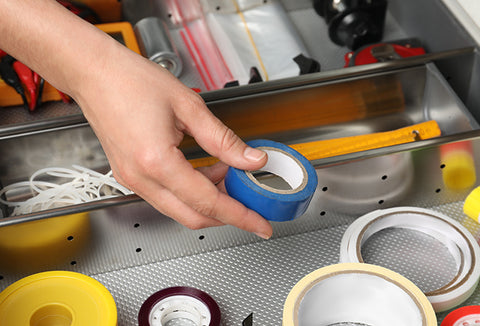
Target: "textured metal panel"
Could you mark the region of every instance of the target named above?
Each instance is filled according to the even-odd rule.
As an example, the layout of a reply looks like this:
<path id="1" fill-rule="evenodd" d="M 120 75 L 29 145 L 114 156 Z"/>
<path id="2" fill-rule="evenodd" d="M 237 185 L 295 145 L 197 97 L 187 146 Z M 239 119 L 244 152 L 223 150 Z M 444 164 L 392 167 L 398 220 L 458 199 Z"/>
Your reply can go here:
<path id="1" fill-rule="evenodd" d="M 291 288 L 305 275 L 321 267 L 338 261 L 339 240 L 345 227 L 341 226 L 322 231 L 310 232 L 293 236 L 250 244 L 142 266 L 93 276 L 108 287 L 115 297 L 119 311 L 119 326 L 135 325 L 139 308 L 149 295 L 163 288 L 171 286 L 192 286 L 203 290 L 210 294 L 219 304 L 222 314 L 222 325 L 239 325 L 253 311 L 255 325 L 281 325 L 283 303 Z"/>
<path id="2" fill-rule="evenodd" d="M 223 315 L 223 325 L 237 325 L 252 312 L 257 325 L 280 325 L 284 300 L 292 287 L 305 275 L 323 266 L 338 262 L 340 241 L 346 228 L 356 217 L 375 209 L 404 205 L 426 207 L 439 211 L 461 222 L 478 239 L 480 226 L 462 213 L 462 202 L 471 187 L 460 191 L 449 189 L 443 182 L 442 175 L 444 167 L 438 144 L 410 150 L 374 155 L 375 151 L 363 153 L 364 159 L 348 160 L 344 162 L 316 163 L 320 182 L 315 196 L 306 214 L 295 221 L 274 224 L 274 237 L 267 242 L 230 226 L 192 231 L 163 216 L 142 201 L 90 211 L 85 244 L 81 250 L 48 265 L 37 266 L 37 270 L 10 271 L 6 268 L 1 271 L 0 290 L 16 280 L 31 273 L 50 269 L 63 269 L 76 271 L 91 275 L 103 283 L 113 294 L 119 309 L 120 326 L 136 325 L 137 313 L 144 300 L 153 293 L 165 287 L 177 285 L 192 286 L 203 290 L 212 295 L 219 304 Z M 377 234 L 365 248 L 367 259 L 403 273 L 426 290 L 448 281 L 452 274 L 452 259 L 436 240 L 414 231 L 394 231 Z M 62 239 L 52 251 L 53 255 L 61 256 L 62 248 L 82 240 L 80 235 L 65 233 Z M 473 157 L 478 157 L 480 138 L 472 138 Z M 479 303 L 480 295 L 477 290 L 468 303 Z"/>
<path id="3" fill-rule="evenodd" d="M 281 325 L 283 303 L 292 287 L 304 276 L 321 267 L 338 262 L 340 240 L 348 224 L 326 229 L 308 232 L 267 241 L 262 241 L 140 266 L 100 274 L 92 275 L 111 291 L 116 301 L 119 312 L 119 326 L 134 326 L 140 306 L 152 294 L 161 289 L 172 286 L 192 286 L 203 290 L 210 294 L 219 304 L 222 314 L 222 325 L 240 325 L 243 319 L 253 312 L 255 325 Z M 390 268 L 397 266 L 403 274 L 419 285 L 438 287 L 438 280 L 448 279 L 451 269 L 445 268 L 452 258 L 445 254 L 445 248 L 439 248 L 437 243 L 423 234 L 418 234 L 414 231 L 402 231 L 401 233 L 381 235 L 384 239 L 368 245 L 370 251 L 383 256 L 383 261 L 376 261 L 380 265 Z M 476 235 L 480 227 L 461 213 L 462 201 L 430 208 L 460 221 Z M 478 304 L 480 297 L 478 289 L 467 303 Z M 408 261 L 404 255 L 410 250 L 414 250 Z M 428 263 L 425 263 L 423 252 L 429 255 Z M 397 245 L 407 243 L 412 240 L 417 242 L 405 246 Z M 446 313 L 438 314 L 439 323 Z M 423 267 L 431 267 L 431 273 L 427 273 Z"/>

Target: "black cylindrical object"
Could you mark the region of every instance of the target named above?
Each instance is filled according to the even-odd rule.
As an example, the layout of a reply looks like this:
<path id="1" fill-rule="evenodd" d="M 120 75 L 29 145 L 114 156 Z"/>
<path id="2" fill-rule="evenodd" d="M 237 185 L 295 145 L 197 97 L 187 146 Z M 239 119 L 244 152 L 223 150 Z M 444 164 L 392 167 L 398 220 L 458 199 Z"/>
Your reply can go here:
<path id="1" fill-rule="evenodd" d="M 177 77 L 179 77 L 182 71 L 183 65 L 180 57 L 175 47 L 170 38 L 168 29 L 162 20 L 156 17 L 146 17 L 137 22 L 134 27 L 134 30 L 142 55 L 155 62 L 168 70 Z"/>
<path id="2" fill-rule="evenodd" d="M 364 45 L 378 42 L 382 40 L 387 4 L 387 0 L 314 0 L 314 7 L 316 12 L 323 17 L 328 25 L 330 39 L 335 43 L 342 46 L 346 46 L 352 50 L 355 50 Z"/>

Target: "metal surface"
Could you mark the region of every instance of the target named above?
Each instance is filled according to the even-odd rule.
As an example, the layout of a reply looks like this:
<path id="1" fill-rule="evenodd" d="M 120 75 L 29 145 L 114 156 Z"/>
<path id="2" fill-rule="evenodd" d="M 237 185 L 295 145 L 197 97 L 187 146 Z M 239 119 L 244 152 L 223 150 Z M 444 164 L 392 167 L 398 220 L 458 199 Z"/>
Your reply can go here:
<path id="1" fill-rule="evenodd" d="M 219 304 L 222 314 L 222 325 L 239 325 L 244 318 L 253 311 L 255 318 L 255 323 L 259 325 L 280 325 L 284 301 L 290 290 L 302 277 L 321 267 L 338 262 L 338 248 L 345 226 L 340 226 L 313 231 L 267 241 L 255 242 L 191 255 L 92 275 L 110 290 L 116 301 L 119 312 L 119 326 L 134 326 L 141 304 L 152 294 L 161 289 L 175 285 L 193 286 L 209 293 Z M 448 214 L 454 218 L 462 219 L 460 202 L 433 208 Z M 439 266 L 444 257 L 442 252 L 436 257 L 436 251 L 431 251 L 431 259 L 437 258 Z M 478 304 L 479 296 L 478 290 L 468 302 Z M 389 263 L 396 263 L 398 256 L 385 256 Z M 196 241 L 219 241 L 217 237 L 213 236 Z M 438 276 L 445 277 L 439 269 L 434 277 Z M 424 271 L 416 271 L 416 276 L 422 276 Z M 2 284 L 8 283 L 6 278 Z M 390 241 L 396 241 L 395 237 Z M 183 241 L 179 237 L 178 242 Z"/>
<path id="2" fill-rule="evenodd" d="M 283 0 L 284 5 L 293 23 L 297 29 L 310 53 L 322 65 L 322 72 L 293 78 L 208 92 L 202 94 L 207 102 L 294 87 L 298 87 L 367 74 L 371 74 L 391 69 L 399 69 L 406 66 L 434 61 L 453 89 L 476 117 L 480 115 L 477 111 L 480 101 L 480 93 L 476 91 L 479 77 L 478 54 L 474 52 L 475 43 L 462 26 L 448 10 L 441 1 L 427 0 L 420 3 L 413 1 L 390 2 L 385 23 L 384 40 L 389 41 L 412 37 L 418 38 L 426 47 L 429 54 L 425 57 L 388 64 L 379 64 L 343 69 L 344 61 L 343 56 L 348 52 L 346 48 L 340 47 L 329 41 L 325 23 L 314 11 L 310 0 L 293 1 Z M 0 135 L 27 132 L 48 128 L 68 126 L 86 122 L 80 110 L 75 104 L 68 106 L 61 103 L 49 103 L 33 114 L 29 114 L 20 107 L 14 107 L 3 110 L 0 115 Z M 162 6 L 162 2 L 142 0 L 143 1 L 123 1 L 124 16 L 134 24 L 142 18 L 154 15 L 167 21 L 172 19 Z M 184 71 L 180 80 L 190 87 L 201 87 L 202 83 L 194 65 L 188 58 L 188 52 L 182 41 L 178 29 L 171 28 L 171 36 L 184 63 Z"/>
<path id="3" fill-rule="evenodd" d="M 311 141 L 391 130 L 432 119 L 436 120 L 442 131 L 443 137 L 478 130 L 478 124 L 439 73 L 433 63 L 422 66 L 414 67 L 355 78 L 349 78 L 301 87 L 229 99 L 219 100 L 208 103 L 212 112 L 244 139 L 265 138 L 286 143 Z M 28 132 L 21 134 L 6 134 L 0 137 L 0 184 L 5 185 L 28 179 L 36 170 L 46 167 L 70 167 L 73 163 L 105 173 L 109 170 L 108 162 L 95 135 L 89 126 L 85 124 L 76 125 Z M 192 139 L 186 138 L 181 148 L 189 159 L 204 155 Z M 102 208 L 101 204 L 92 204 L 91 209 Z M 52 215 L 62 215 L 62 210 L 56 210 Z M 88 204 L 82 206 L 81 210 L 88 210 Z M 405 148 L 416 145 L 412 143 Z"/>
<path id="4" fill-rule="evenodd" d="M 46 269 L 61 269 L 77 271 L 93 276 L 104 284 L 114 295 L 119 309 L 120 326 L 135 325 L 136 315 L 141 304 L 149 295 L 167 286 L 183 285 L 196 287 L 209 293 L 219 303 L 223 316 L 223 325 L 238 325 L 253 311 L 258 325 L 280 325 L 284 298 L 300 278 L 314 270 L 338 261 L 339 244 L 344 231 L 351 221 L 365 212 L 373 209 L 404 205 L 432 208 L 460 221 L 478 239 L 480 226 L 462 213 L 462 201 L 470 189 L 454 191 L 445 187 L 442 180 L 442 162 L 439 151 L 440 144 L 429 146 L 423 146 L 410 151 L 398 151 L 402 146 L 388 148 L 393 153 L 381 155 L 371 151 L 364 153 L 365 160 L 348 160 L 344 162 L 316 162 L 319 185 L 312 203 L 304 216 L 292 222 L 274 223 L 274 238 L 265 242 L 252 235 L 229 226 L 195 231 L 187 229 L 157 212 L 142 201 L 98 209 L 90 212 L 89 224 L 90 234 L 84 246 L 76 253 L 50 265 L 36 266 L 37 270 L 11 273 L 5 268 L 1 271 L 0 289 L 26 274 Z M 429 239 L 421 238 L 416 233 L 394 234 L 377 239 L 368 245 L 373 261 L 393 266 L 399 263 L 409 276 L 427 286 L 446 278 L 451 274 L 448 254 Z M 429 246 L 429 260 L 434 262 L 431 274 L 415 268 L 411 261 L 400 260 L 403 250 L 412 249 L 415 243 Z M 331 197 L 346 180 L 352 184 L 351 201 L 357 205 L 355 210 L 348 210 L 349 201 L 335 204 Z M 357 199 L 362 198 L 366 189 L 375 192 L 378 187 L 380 195 L 374 200 L 358 205 Z M 387 199 L 390 192 L 395 192 L 401 179 L 408 180 L 408 186 L 394 198 Z M 395 254 L 384 244 L 389 241 L 409 243 L 407 247 L 398 246 Z M 473 156 L 477 157 L 480 150 L 480 136 L 471 139 L 474 150 Z M 57 250 L 72 243 L 65 234 Z M 329 178 L 338 174 L 339 168 L 346 179 Z M 0 222 L 0 228 L 9 228 L 7 219 Z M 422 259 L 422 253 L 412 254 L 412 259 Z M 477 291 L 471 300 L 479 300 Z M 477 162 L 477 176 L 480 167 Z"/>
<path id="5" fill-rule="evenodd" d="M 321 267 L 338 262 L 340 242 L 344 231 L 355 218 L 374 209 L 404 205 L 431 208 L 458 220 L 480 240 L 480 226 L 462 213 L 463 200 L 471 189 L 453 190 L 444 185 L 440 147 L 447 142 L 472 141 L 477 177 L 480 172 L 480 132 L 478 123 L 479 83 L 479 57 L 471 39 L 440 2 L 434 0 L 391 2 L 386 23 L 386 34 L 389 38 L 420 37 L 431 53 L 425 56 L 361 67 L 342 68 L 344 50 L 326 42 L 324 22 L 302 1 L 285 1 L 290 15 L 309 49 L 322 64 L 323 72 L 294 78 L 227 89 L 202 94 L 211 110 L 244 138 L 263 137 L 287 143 L 332 138 L 393 129 L 430 119 L 438 120 L 444 137 L 315 161 L 320 184 L 305 216 L 291 222 L 274 223 L 274 237 L 267 241 L 229 226 L 199 230 L 189 230 L 159 213 L 135 195 L 111 200 L 0 220 L 0 232 L 18 232 L 17 227 L 52 221 L 57 216 L 67 223 L 76 218 L 68 214 L 89 212 L 85 232 L 77 235 L 76 230 L 62 230 L 55 244 L 36 258 L 19 251 L 17 264 L 0 266 L 0 290 L 22 277 L 40 271 L 53 269 L 70 270 L 93 276 L 112 292 L 119 310 L 119 326 L 135 326 L 139 307 L 151 294 L 163 288 L 180 285 L 198 288 L 210 294 L 220 305 L 223 325 L 238 325 L 253 312 L 255 325 L 280 325 L 284 300 L 293 286 L 304 276 Z M 76 105 L 51 104 L 54 109 L 27 115 L 18 108 L 2 111 L 0 129 L 0 185 L 27 179 L 38 167 L 79 165 L 105 172 L 109 167 L 101 146 Z M 453 274 L 452 256 L 433 239 L 415 233 L 389 230 L 371 239 L 364 248 L 368 261 L 401 271 L 424 289 L 433 288 L 449 280 Z M 182 81 L 193 88 L 199 81 L 192 66 L 186 65 Z M 183 148 L 188 157 L 204 155 L 188 138 Z M 480 304 L 480 289 L 463 304 Z M 23 233 L 18 233 L 18 243 L 24 245 L 30 243 Z M 418 269 L 428 258 L 430 269 Z M 360 107 L 363 111 L 361 115 L 348 116 Z M 282 105 L 287 113 L 278 121 Z M 172 39 L 179 39 L 178 31 L 172 30 Z M 179 47 L 180 56 L 186 55 L 186 49 Z M 439 324 L 448 311 L 438 315 Z M 30 268 L 19 268 L 25 261 Z"/>

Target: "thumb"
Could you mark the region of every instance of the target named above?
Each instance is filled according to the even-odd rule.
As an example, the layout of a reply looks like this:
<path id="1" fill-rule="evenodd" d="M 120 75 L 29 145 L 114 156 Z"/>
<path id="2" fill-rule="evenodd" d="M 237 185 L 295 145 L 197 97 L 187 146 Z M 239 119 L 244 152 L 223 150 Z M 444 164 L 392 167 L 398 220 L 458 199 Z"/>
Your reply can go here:
<path id="1" fill-rule="evenodd" d="M 212 137 L 201 137 L 202 139 L 195 137 L 200 146 L 206 150 L 210 154 L 218 158 L 225 163 L 234 167 L 245 170 L 258 170 L 266 164 L 268 158 L 265 152 L 249 146 L 245 143 L 230 129 L 217 120 L 218 121 L 215 125 L 216 130 L 212 133 L 207 133 Z"/>
<path id="2" fill-rule="evenodd" d="M 203 104 L 203 108 L 198 107 L 182 117 L 183 122 L 190 135 L 194 137 L 197 143 L 212 156 L 216 157 L 228 165 L 245 170 L 255 170 L 259 169 L 265 165 L 267 161 L 267 154 L 260 150 L 251 147 L 246 144 L 236 135 L 234 131 L 225 126 L 219 119 L 215 117 L 207 107 Z"/>

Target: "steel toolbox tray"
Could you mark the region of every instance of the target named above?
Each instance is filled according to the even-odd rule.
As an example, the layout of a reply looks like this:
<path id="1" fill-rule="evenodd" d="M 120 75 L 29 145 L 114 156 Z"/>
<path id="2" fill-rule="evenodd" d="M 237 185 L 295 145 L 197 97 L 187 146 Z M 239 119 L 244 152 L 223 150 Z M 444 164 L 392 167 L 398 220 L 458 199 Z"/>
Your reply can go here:
<path id="1" fill-rule="evenodd" d="M 135 195 L 48 210 L 9 218 L 9 207 L 1 206 L 4 218 L 0 219 L 0 291 L 26 275 L 46 270 L 70 270 L 92 276 L 106 286 L 114 296 L 118 308 L 119 326 L 136 325 L 139 307 L 154 292 L 170 286 L 192 286 L 208 292 L 220 306 L 223 325 L 239 325 L 252 311 L 257 325 L 281 325 L 284 301 L 291 289 L 302 277 L 319 268 L 338 262 L 340 242 L 345 230 L 356 218 L 373 210 L 401 206 L 412 206 L 432 209 L 452 217 L 466 227 L 479 240 L 480 225 L 464 214 L 462 208 L 466 196 L 478 185 L 480 139 L 479 120 L 480 95 L 477 91 L 480 73 L 478 45 L 442 2 L 427 1 L 389 1 L 385 38 L 419 37 L 427 50 L 427 55 L 400 60 L 342 69 L 344 48 L 321 44 L 315 39 L 316 31 L 325 29 L 324 24 L 314 12 L 309 1 L 284 1 L 285 8 L 314 57 L 322 63 L 322 72 L 318 73 L 202 93 L 209 109 L 244 139 L 266 138 L 291 144 L 387 131 L 435 119 L 442 132 L 441 137 L 321 159 L 313 161 L 319 180 L 318 188 L 306 214 L 292 222 L 273 223 L 274 235 L 268 242 L 229 226 L 202 230 L 189 230 L 159 213 Z M 16 108 L 2 109 L 0 131 L 0 186 L 26 180 L 37 170 L 49 166 L 69 166 L 77 164 L 102 172 L 109 171 L 108 162 L 95 135 L 76 107 L 73 112 L 63 104 L 51 103 L 52 113 L 41 113 L 28 119 Z M 398 230 L 367 243 L 371 262 L 396 269 L 409 277 L 424 290 L 447 282 L 455 275 L 455 259 L 432 238 Z M 444 156 L 446 145 L 469 146 L 474 168 L 467 187 L 454 187 L 445 177 L 448 166 Z M 411 256 L 408 264 L 399 259 L 414 241 L 421 243 L 430 257 L 426 271 L 420 254 Z M 188 159 L 203 158 L 205 154 L 192 139 L 186 138 L 181 147 Z M 480 303 L 480 292 L 476 291 L 463 305 Z M 439 324 L 447 312 L 437 313 Z M 387 244 L 393 239 L 399 245 L 392 247 Z"/>

